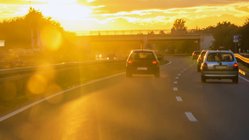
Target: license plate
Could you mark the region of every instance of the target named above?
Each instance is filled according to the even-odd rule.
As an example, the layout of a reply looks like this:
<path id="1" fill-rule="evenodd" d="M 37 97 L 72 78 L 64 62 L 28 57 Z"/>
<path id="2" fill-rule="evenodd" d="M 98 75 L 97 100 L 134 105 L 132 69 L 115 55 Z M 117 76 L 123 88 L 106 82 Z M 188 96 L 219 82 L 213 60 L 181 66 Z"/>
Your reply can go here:
<path id="1" fill-rule="evenodd" d="M 137 67 L 137 70 L 141 70 L 145 71 L 149 69 L 146 67 Z"/>
<path id="2" fill-rule="evenodd" d="M 227 66 L 215 66 L 216 69 L 220 70 L 227 69 Z"/>

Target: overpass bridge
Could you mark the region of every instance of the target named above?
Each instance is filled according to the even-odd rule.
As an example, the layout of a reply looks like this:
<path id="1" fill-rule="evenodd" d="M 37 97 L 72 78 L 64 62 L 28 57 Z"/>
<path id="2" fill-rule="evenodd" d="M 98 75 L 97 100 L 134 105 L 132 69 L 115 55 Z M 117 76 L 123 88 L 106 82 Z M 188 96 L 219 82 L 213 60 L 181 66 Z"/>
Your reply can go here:
<path id="1" fill-rule="evenodd" d="M 197 49 L 204 49 L 209 48 L 212 44 L 214 40 L 212 36 L 210 35 L 196 34 L 190 33 L 188 34 L 129 34 L 123 34 L 114 35 L 116 34 L 110 35 L 112 34 L 104 35 L 100 35 L 102 34 L 96 35 L 80 36 L 80 40 L 84 40 L 84 41 L 89 43 L 96 42 L 106 42 L 117 41 L 124 42 L 132 41 L 136 41 L 140 42 L 142 46 L 147 46 L 148 43 L 155 41 L 177 41 L 182 40 L 182 41 L 186 40 L 194 42 L 195 45 L 196 43 Z"/>

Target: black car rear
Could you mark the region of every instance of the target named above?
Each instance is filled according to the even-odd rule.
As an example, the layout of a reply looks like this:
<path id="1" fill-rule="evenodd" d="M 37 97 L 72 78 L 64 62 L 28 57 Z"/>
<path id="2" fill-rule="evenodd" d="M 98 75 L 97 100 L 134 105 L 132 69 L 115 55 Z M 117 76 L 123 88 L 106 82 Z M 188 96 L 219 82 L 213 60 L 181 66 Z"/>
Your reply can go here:
<path id="1" fill-rule="evenodd" d="M 126 75 L 129 77 L 133 75 L 131 74 L 153 74 L 157 77 L 161 76 L 160 75 L 160 71 L 159 69 L 160 65 L 156 55 L 154 51 L 152 50 L 132 50 L 127 60 L 126 67 Z"/>

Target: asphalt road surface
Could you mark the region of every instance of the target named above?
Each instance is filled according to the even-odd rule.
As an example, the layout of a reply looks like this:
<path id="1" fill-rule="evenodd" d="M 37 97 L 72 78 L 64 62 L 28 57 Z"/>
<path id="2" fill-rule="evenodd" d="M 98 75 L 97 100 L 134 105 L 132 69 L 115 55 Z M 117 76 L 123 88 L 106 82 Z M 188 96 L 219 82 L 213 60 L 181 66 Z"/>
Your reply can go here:
<path id="1" fill-rule="evenodd" d="M 200 77 L 200 73 L 196 72 L 196 63 L 189 57 L 168 57 L 169 63 L 165 65 L 161 66 L 161 78 L 155 78 L 151 76 L 137 75 L 131 78 L 126 78 L 124 74 L 111 79 L 102 81 L 80 88 L 74 90 L 48 100 L 32 107 L 10 118 L 0 122 L 0 139 L 3 140 L 249 140 L 249 80 L 239 78 L 239 84 L 234 84 L 229 80 L 210 80 L 206 83 L 201 83 Z"/>

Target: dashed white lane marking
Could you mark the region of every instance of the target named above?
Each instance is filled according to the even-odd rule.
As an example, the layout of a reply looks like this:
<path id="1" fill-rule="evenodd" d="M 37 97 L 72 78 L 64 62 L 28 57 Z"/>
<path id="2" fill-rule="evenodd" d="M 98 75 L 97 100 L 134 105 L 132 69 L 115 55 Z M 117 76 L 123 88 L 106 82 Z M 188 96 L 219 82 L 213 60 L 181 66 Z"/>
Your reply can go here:
<path id="1" fill-rule="evenodd" d="M 178 102 L 182 102 L 183 101 L 182 97 L 178 96 L 176 96 L 176 99 Z"/>
<path id="2" fill-rule="evenodd" d="M 180 78 L 178 77 L 174 78 L 178 80 Z"/>
<path id="3" fill-rule="evenodd" d="M 174 84 L 178 84 L 178 81 L 174 81 Z"/>
<path id="4" fill-rule="evenodd" d="M 161 75 L 162 78 L 167 78 L 167 76 L 165 75 Z"/>
<path id="5" fill-rule="evenodd" d="M 172 64 L 172 61 L 170 61 L 165 65 L 169 65 Z"/>
<path id="6" fill-rule="evenodd" d="M 241 76 L 239 76 L 239 77 L 247 82 L 249 82 L 249 80 Z"/>
<path id="7" fill-rule="evenodd" d="M 178 92 L 178 88 L 176 87 L 174 87 L 173 90 L 174 91 L 176 92 L 177 90 Z"/>
<path id="8" fill-rule="evenodd" d="M 12 112 L 0 117 L 0 122 L 1 122 L 14 116 L 28 109 L 45 101 L 60 95 L 64 94 L 68 92 L 76 89 L 82 87 L 96 83 L 102 81 L 106 80 L 122 75 L 126 74 L 124 73 L 120 73 L 112 75 L 109 76 L 94 80 L 88 82 L 80 85 L 75 86 L 71 88 L 59 92 L 47 97 L 45 97 L 39 100 L 27 105 L 16 110 Z"/>
<path id="9" fill-rule="evenodd" d="M 178 76 L 179 77 L 182 75 L 179 73 Z"/>
<path id="10" fill-rule="evenodd" d="M 195 117 L 191 112 L 185 112 L 185 114 L 189 121 L 194 122 L 198 122 L 198 121 Z"/>

